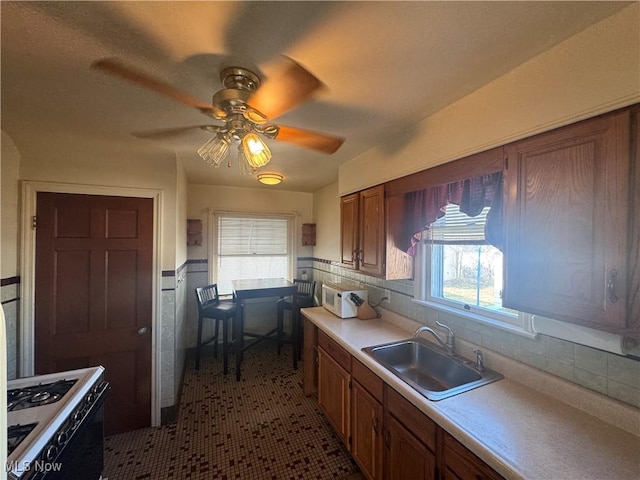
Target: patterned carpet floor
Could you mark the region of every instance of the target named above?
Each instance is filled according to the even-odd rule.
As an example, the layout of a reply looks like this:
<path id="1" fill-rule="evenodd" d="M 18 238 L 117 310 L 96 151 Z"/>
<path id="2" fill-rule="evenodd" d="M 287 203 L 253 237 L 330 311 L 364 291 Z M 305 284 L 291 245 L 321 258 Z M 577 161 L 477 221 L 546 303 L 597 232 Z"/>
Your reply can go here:
<path id="1" fill-rule="evenodd" d="M 241 382 L 236 382 L 232 367 L 226 376 L 222 374 L 222 361 L 205 354 L 200 370 L 195 372 L 192 361 L 187 365 L 177 423 L 157 428 L 147 428 L 108 437 L 105 441 L 105 465 L 103 478 L 110 480 L 132 480 L 191 479 L 195 480 L 226 479 L 260 480 L 267 479 L 327 479 L 362 478 L 354 462 L 319 409 L 315 398 L 307 398 L 301 393 L 302 369 L 292 370 L 290 350 L 277 355 L 275 344 L 257 345 L 244 353 Z"/>

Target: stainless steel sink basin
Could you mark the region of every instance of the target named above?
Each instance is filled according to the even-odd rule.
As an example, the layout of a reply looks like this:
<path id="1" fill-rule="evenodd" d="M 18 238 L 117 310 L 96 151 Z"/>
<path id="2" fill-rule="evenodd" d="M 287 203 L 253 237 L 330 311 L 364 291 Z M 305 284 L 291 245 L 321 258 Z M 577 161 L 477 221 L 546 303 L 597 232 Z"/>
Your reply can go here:
<path id="1" fill-rule="evenodd" d="M 363 348 L 363 351 L 370 355 L 379 363 L 415 389 L 429 400 L 437 401 L 487 384 L 502 379 L 502 375 L 492 370 L 485 368 L 480 372 L 475 368 L 475 363 L 457 355 L 449 355 L 439 347 L 420 338 L 413 338 L 396 342 Z"/>

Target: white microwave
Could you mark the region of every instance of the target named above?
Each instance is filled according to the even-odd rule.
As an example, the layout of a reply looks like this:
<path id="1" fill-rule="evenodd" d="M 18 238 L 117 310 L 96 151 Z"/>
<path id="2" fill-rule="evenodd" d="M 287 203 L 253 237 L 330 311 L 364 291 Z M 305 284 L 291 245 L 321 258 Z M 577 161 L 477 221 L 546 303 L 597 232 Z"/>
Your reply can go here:
<path id="1" fill-rule="evenodd" d="M 326 283 L 322 285 L 322 306 L 340 318 L 349 318 L 357 316 L 357 306 L 367 299 L 367 290 L 360 288 L 356 285 L 351 283 Z"/>

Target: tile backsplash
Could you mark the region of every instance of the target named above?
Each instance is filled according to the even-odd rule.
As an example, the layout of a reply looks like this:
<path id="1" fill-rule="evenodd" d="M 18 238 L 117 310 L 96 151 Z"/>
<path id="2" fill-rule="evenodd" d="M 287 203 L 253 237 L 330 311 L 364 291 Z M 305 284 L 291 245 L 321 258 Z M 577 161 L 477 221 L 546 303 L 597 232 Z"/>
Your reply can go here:
<path id="1" fill-rule="evenodd" d="M 578 385 L 640 409 L 640 359 L 615 354 L 544 335 L 538 334 L 536 338 L 529 338 L 480 324 L 455 315 L 413 303 L 413 280 L 389 281 L 344 268 L 326 260 L 314 258 L 298 259 L 298 272 L 305 270 L 312 272 L 313 279 L 318 282 L 317 298 L 321 283 L 347 280 L 363 284 L 368 290 L 370 304 L 377 304 L 384 295 L 391 299 L 383 304 L 384 308 L 421 323 L 432 323 L 436 319 L 450 326 L 455 332 L 457 337 Z"/>

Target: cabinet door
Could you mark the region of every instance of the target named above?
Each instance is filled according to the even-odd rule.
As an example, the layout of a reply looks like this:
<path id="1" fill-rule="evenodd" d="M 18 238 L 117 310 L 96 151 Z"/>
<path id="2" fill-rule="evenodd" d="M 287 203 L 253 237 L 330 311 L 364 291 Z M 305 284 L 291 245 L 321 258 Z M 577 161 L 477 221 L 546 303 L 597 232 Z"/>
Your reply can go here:
<path id="1" fill-rule="evenodd" d="M 317 359 L 318 337 L 318 327 L 306 317 L 304 317 L 304 330 L 303 357 L 305 361 L 303 363 L 303 391 L 306 397 L 317 393 L 318 380 L 317 377 Z"/>
<path id="2" fill-rule="evenodd" d="M 385 450 L 385 478 L 389 480 L 404 479 L 418 480 L 435 479 L 435 455 L 390 414 L 385 417 L 385 432 L 384 436 Z"/>
<path id="3" fill-rule="evenodd" d="M 359 240 L 359 250 L 358 254 L 359 262 L 359 270 L 373 275 L 382 276 L 384 269 L 384 249 L 385 245 L 384 220 L 384 185 L 380 185 L 360 192 L 359 207 L 359 219 L 360 223 Z"/>
<path id="4" fill-rule="evenodd" d="M 631 233 L 630 237 L 629 266 L 629 271 L 628 316 L 630 333 L 637 338 L 640 337 L 640 104 L 632 109 L 632 173 L 631 178 L 632 186 L 631 190 L 632 194 L 630 198 L 631 205 L 630 224 Z"/>
<path id="5" fill-rule="evenodd" d="M 382 479 L 382 460 L 383 444 L 382 440 L 383 410 L 382 404 L 369 394 L 359 382 L 353 380 L 352 387 L 352 434 L 351 451 L 354 458 L 360 467 L 363 474 L 370 480 Z"/>
<path id="6" fill-rule="evenodd" d="M 444 433 L 444 448 L 445 480 L 504 480 L 502 476 L 495 471 L 474 454 L 447 433 Z"/>
<path id="7" fill-rule="evenodd" d="M 506 233 L 504 306 L 578 324 L 612 331 L 624 329 L 626 320 L 626 269 L 629 175 L 629 113 L 626 111 L 593 119 L 517 142 L 507 147 L 508 163 L 506 174 Z"/>
<path id="8" fill-rule="evenodd" d="M 341 262 L 343 267 L 357 269 L 359 265 L 358 260 L 358 239 L 359 227 L 358 223 L 359 207 L 359 194 L 355 193 L 341 198 L 340 214 L 341 224 Z"/>
<path id="9" fill-rule="evenodd" d="M 318 402 L 321 408 L 345 445 L 349 448 L 350 423 L 350 397 L 349 392 L 350 374 L 345 370 L 322 348 L 318 348 Z"/>

